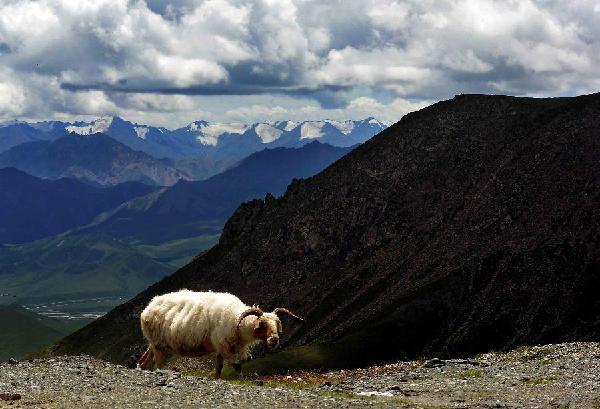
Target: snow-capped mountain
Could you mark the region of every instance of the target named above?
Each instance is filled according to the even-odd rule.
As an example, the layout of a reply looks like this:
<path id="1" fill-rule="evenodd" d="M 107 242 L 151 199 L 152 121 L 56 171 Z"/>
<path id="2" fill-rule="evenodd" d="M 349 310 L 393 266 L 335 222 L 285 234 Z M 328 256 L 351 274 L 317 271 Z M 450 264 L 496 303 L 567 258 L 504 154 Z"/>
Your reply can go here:
<path id="1" fill-rule="evenodd" d="M 236 158 L 240 159 L 256 151 L 273 147 L 298 147 L 315 140 L 335 146 L 346 147 L 364 142 L 373 136 L 385 129 L 388 125 L 373 118 L 368 118 L 364 120 L 352 121 L 338 121 L 330 120 L 297 122 L 289 121 L 266 122 L 256 123 L 250 125 L 235 123 L 209 123 L 205 121 L 196 121 L 183 128 L 173 131 L 178 137 L 192 139 L 201 145 L 201 155 L 205 155 L 213 159 L 229 159 Z"/>
<path id="2" fill-rule="evenodd" d="M 330 120 L 295 122 L 291 121 L 264 122 L 251 124 L 233 123 L 214 123 L 201 120 L 193 122 L 184 127 L 173 130 L 130 122 L 116 116 L 104 116 L 90 122 L 71 122 L 49 121 L 33 123 L 15 122 L 0 125 L 0 152 L 20 143 L 38 140 L 51 140 L 70 133 L 85 136 L 103 133 L 135 150 L 147 153 L 157 158 L 181 159 L 202 157 L 214 160 L 239 160 L 259 150 L 274 147 L 298 147 L 315 140 L 335 146 L 345 147 L 364 142 L 387 127 L 388 125 L 373 118 L 355 121 L 340 121 Z"/>

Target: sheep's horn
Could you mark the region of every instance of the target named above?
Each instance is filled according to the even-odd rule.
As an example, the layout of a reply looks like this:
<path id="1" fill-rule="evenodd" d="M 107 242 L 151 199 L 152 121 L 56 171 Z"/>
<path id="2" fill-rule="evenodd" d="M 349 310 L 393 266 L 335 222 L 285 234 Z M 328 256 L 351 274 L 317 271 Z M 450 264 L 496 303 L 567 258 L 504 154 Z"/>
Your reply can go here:
<path id="1" fill-rule="evenodd" d="M 304 319 L 297 316 L 285 308 L 275 308 L 273 311 L 273 313 L 279 316 L 281 315 L 279 314 L 285 314 L 290 316 L 295 319 L 299 321 L 304 322 Z"/>
<path id="2" fill-rule="evenodd" d="M 238 322 L 238 328 L 244 318 L 251 315 L 257 316 L 259 317 L 263 315 L 263 311 L 260 308 L 256 307 L 251 307 L 245 311 L 241 314 Z"/>

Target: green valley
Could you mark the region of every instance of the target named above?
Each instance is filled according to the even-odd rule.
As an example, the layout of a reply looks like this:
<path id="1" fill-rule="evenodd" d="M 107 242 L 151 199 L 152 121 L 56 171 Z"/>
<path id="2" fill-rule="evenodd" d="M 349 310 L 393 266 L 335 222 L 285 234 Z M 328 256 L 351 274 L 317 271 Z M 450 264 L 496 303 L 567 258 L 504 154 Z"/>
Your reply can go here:
<path id="1" fill-rule="evenodd" d="M 50 344 L 78 329 L 92 320 L 88 319 L 72 320 L 50 318 L 33 312 L 15 304 L 9 305 L 0 305 L 0 322 L 2 322 L 2 331 L 0 331 L 0 361 L 6 360 L 10 358 L 20 358 L 29 353 L 33 352 Z"/>
<path id="2" fill-rule="evenodd" d="M 100 233 L 81 233 L 73 232 L 21 245 L 6 246 L 0 247 L 0 287 L 6 296 L 0 298 L 0 303 L 15 302 L 24 304 L 45 302 L 49 300 L 70 300 L 80 298 L 111 296 L 130 297 L 175 269 L 183 265 L 197 253 L 212 246 L 218 240 L 218 235 L 192 237 L 161 243 L 131 242 Z"/>

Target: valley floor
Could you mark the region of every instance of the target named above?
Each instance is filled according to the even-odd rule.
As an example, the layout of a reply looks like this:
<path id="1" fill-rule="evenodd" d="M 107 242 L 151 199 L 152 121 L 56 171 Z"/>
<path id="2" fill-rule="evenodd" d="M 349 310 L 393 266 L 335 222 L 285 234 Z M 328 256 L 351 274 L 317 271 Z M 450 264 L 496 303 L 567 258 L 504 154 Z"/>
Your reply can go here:
<path id="1" fill-rule="evenodd" d="M 129 369 L 87 357 L 66 357 L 0 364 L 0 407 L 88 408 L 223 407 L 317 407 L 321 408 L 334 407 L 467 408 L 600 408 L 600 343 L 567 343 L 518 348 L 507 353 L 488 353 L 469 359 L 414 361 L 354 370 L 343 370 L 324 373 L 298 373 L 275 377 L 248 376 L 245 381 L 225 381 L 185 375 L 172 371 L 147 372 Z"/>

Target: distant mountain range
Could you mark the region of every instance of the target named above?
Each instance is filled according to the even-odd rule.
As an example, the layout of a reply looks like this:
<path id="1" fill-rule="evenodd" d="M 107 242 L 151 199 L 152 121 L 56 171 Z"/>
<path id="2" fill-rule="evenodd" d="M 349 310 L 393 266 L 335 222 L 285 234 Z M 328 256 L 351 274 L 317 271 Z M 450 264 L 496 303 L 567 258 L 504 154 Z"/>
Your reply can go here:
<path id="1" fill-rule="evenodd" d="M 47 180 L 35 177 L 13 168 L 2 168 L 0 172 L 0 243 L 22 243 L 57 234 L 89 222 L 100 213 L 138 196 L 144 196 L 156 188 L 140 183 L 129 182 L 110 187 L 97 187 L 72 179 Z"/>
<path id="2" fill-rule="evenodd" d="M 154 190 L 144 196 L 136 197 L 100 214 L 86 226 L 77 226 L 68 232 L 29 243 L 0 247 L 0 288 L 14 295 L 17 302 L 43 302 L 49 299 L 63 298 L 68 299 L 111 295 L 130 296 L 142 290 L 169 272 L 185 264 L 196 254 L 215 244 L 226 220 L 239 204 L 249 199 L 262 198 L 269 192 L 279 196 L 294 178 L 309 177 L 320 171 L 351 150 L 315 142 L 299 148 L 284 148 L 268 149 L 255 153 L 227 171 L 204 181 L 189 182 L 181 181 L 171 187 Z M 50 224 L 54 230 L 64 230 L 75 223 L 88 222 L 91 210 L 107 209 L 106 201 L 111 197 L 115 202 L 124 198 L 124 194 L 116 195 L 128 186 L 132 197 L 135 183 L 100 189 L 71 180 L 62 179 L 58 181 L 41 180 L 11 169 L 4 169 L 0 174 L 5 174 L 4 180 L 9 180 L 5 197 L 0 193 L 0 209 L 7 209 L 5 220 L 0 218 L 0 227 L 5 225 L 13 240 L 21 234 L 47 234 L 50 230 L 46 225 Z M 74 219 L 66 221 L 62 215 L 71 213 Z M 142 185 L 136 193 L 153 189 Z M 26 220 L 29 212 L 32 220 Z M 45 203 L 51 198 L 54 203 Z"/>
<path id="3" fill-rule="evenodd" d="M 241 203 L 251 199 L 263 197 L 268 193 L 277 196 L 281 195 L 293 178 L 305 178 L 314 175 L 349 152 L 351 148 L 335 147 L 315 141 L 300 148 L 285 148 L 265 149 L 249 156 L 230 169 L 203 181 L 179 181 L 175 185 L 132 200 L 100 216 L 94 226 L 87 230 L 98 231 L 118 237 L 125 237 L 141 239 L 147 241 L 163 241 L 203 234 L 219 234 L 224 223 Z"/>
<path id="4" fill-rule="evenodd" d="M 89 122 L 71 122 L 50 121 L 33 123 L 15 122 L 0 125 L 0 152 L 22 143 L 43 140 L 53 140 L 70 133 L 81 135 L 106 134 L 134 150 L 144 152 L 156 158 L 169 158 L 174 160 L 203 157 L 213 160 L 239 160 L 258 150 L 276 147 L 298 147 L 315 140 L 333 145 L 346 147 L 361 143 L 383 130 L 387 125 L 373 118 L 354 121 L 338 121 L 330 120 L 297 122 L 287 121 L 256 123 L 252 124 L 212 123 L 205 121 L 195 121 L 184 127 L 174 130 L 129 122 L 121 118 L 108 116 Z"/>
<path id="5" fill-rule="evenodd" d="M 15 146 L 0 154 L 0 168 L 13 167 L 37 177 L 55 179 L 66 177 L 80 179 L 102 185 L 113 185 L 129 181 L 136 181 L 154 185 L 172 185 L 180 179 L 191 179 L 192 177 L 173 167 L 169 161 L 159 160 L 143 152 L 133 150 L 127 146 L 104 134 L 95 134 L 87 136 L 71 135 L 49 141 L 38 141 L 25 143 Z"/>

